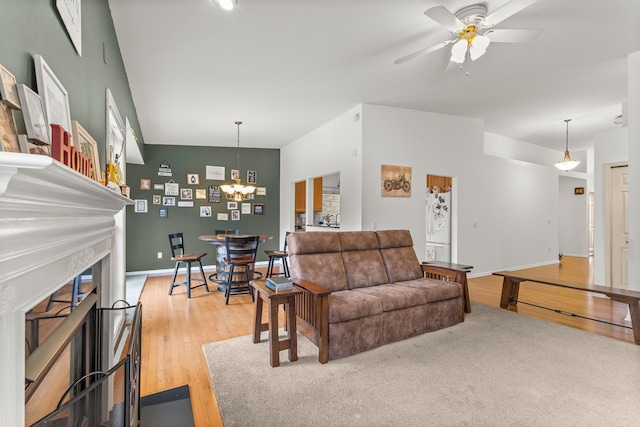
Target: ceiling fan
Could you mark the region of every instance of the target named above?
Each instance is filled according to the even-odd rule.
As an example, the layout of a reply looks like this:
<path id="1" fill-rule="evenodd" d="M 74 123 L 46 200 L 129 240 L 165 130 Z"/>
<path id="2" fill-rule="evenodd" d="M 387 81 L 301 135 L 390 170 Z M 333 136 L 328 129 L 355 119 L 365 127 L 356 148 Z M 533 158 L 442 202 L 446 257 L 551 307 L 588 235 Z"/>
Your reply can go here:
<path id="1" fill-rule="evenodd" d="M 493 29 L 494 26 L 537 1 L 538 0 L 511 0 L 487 16 L 487 8 L 485 4 L 475 4 L 462 8 L 454 14 L 443 6 L 432 7 L 423 13 L 449 30 L 455 37 L 432 46 L 413 53 L 395 60 L 393 64 L 401 64 L 420 56 L 436 51 L 452 44 L 450 60 L 452 64 L 459 64 L 461 68 L 466 59 L 474 61 L 482 56 L 491 42 L 522 43 L 531 41 L 541 33 L 543 29 Z"/>

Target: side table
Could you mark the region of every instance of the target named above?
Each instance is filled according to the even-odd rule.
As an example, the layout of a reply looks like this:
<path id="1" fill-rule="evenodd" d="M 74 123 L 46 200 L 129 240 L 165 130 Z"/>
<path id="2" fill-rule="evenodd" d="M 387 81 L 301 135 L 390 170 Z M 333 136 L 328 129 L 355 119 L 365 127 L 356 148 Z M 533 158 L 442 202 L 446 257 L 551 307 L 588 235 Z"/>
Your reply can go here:
<path id="1" fill-rule="evenodd" d="M 461 284 L 463 289 L 463 295 L 464 305 L 463 309 L 465 313 L 470 313 L 471 311 L 467 279 L 467 273 L 474 267 L 469 265 L 464 265 L 447 262 L 435 261 L 428 261 L 426 262 L 422 262 L 422 268 L 426 277 L 430 277 L 431 274 L 438 276 L 443 275 L 451 277 L 450 280 Z M 454 273 L 452 278 L 450 272 Z"/>
<path id="2" fill-rule="evenodd" d="M 293 362 L 297 360 L 297 338 L 295 306 L 295 296 L 303 293 L 294 286 L 292 290 L 275 292 L 267 287 L 264 280 L 252 280 L 249 285 L 256 291 L 256 297 L 254 302 L 255 308 L 253 343 L 259 343 L 261 332 L 269 330 L 270 363 L 272 367 L 279 366 L 279 352 L 288 348 L 288 354 L 289 360 Z M 278 308 L 281 303 L 284 306 L 287 330 L 287 336 L 285 340 L 280 341 L 278 335 Z M 268 319 L 267 323 L 262 323 L 263 302 L 267 302 L 268 312 Z"/>

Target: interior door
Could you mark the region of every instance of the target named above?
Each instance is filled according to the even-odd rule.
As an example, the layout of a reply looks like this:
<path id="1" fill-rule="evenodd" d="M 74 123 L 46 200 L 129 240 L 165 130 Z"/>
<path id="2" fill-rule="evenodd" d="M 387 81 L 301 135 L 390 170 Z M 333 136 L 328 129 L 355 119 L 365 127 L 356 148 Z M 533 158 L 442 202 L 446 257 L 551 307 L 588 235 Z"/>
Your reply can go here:
<path id="1" fill-rule="evenodd" d="M 626 289 L 628 286 L 628 185 L 628 165 L 612 167 L 610 175 L 611 213 L 611 284 L 613 287 Z"/>

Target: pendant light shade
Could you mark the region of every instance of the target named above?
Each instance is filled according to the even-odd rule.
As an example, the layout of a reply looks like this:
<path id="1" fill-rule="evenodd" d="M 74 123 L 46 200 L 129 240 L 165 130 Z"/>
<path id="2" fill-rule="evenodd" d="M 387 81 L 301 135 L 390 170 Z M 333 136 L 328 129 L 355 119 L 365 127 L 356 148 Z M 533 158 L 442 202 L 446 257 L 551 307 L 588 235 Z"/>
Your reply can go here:
<path id="1" fill-rule="evenodd" d="M 226 198 L 231 201 L 240 202 L 251 198 L 251 196 L 256 192 L 256 187 L 251 185 L 245 185 L 241 184 L 241 179 L 237 178 L 234 183 L 221 185 L 220 188 L 225 194 Z M 237 170 L 240 171 L 240 125 L 243 123 L 237 120 L 236 124 L 238 128 L 237 149 Z"/>
<path id="2" fill-rule="evenodd" d="M 581 161 L 571 159 L 568 148 L 568 126 L 571 119 L 566 119 L 566 143 L 564 156 L 563 160 L 554 164 L 555 167 L 561 170 L 565 171 L 569 171 L 573 169 L 579 165 Z"/>

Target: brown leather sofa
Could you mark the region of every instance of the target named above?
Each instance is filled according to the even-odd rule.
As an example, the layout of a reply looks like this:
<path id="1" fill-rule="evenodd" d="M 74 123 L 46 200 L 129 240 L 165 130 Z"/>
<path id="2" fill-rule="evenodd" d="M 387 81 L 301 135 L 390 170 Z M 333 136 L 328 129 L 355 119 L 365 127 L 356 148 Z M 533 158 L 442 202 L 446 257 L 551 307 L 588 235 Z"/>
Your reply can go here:
<path id="1" fill-rule="evenodd" d="M 319 347 L 319 361 L 324 364 L 329 360 L 340 358 L 413 336 L 457 324 L 464 319 L 461 284 L 449 281 L 426 278 L 413 248 L 413 242 L 409 230 L 382 230 L 346 232 L 294 232 L 288 236 L 288 249 L 292 281 L 304 292 L 296 300 L 297 329 Z"/>

